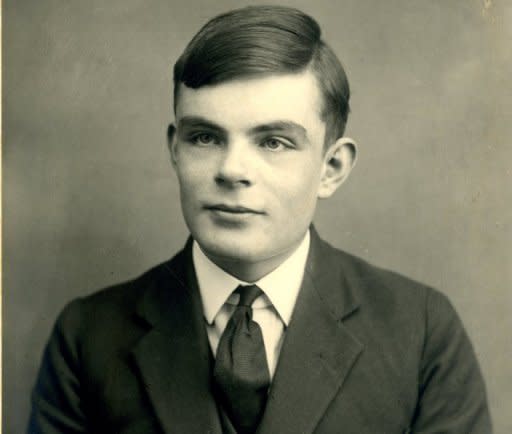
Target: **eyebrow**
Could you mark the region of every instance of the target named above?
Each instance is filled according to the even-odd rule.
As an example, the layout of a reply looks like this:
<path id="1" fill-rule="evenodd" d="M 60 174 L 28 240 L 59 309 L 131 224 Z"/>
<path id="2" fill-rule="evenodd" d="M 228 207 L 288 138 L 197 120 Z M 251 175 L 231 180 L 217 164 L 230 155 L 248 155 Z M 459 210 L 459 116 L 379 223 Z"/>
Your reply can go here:
<path id="1" fill-rule="evenodd" d="M 249 135 L 254 135 L 273 132 L 291 132 L 300 136 L 301 138 L 306 139 L 307 135 L 306 129 L 301 125 L 295 122 L 287 120 L 279 120 L 252 127 L 248 130 Z M 186 116 L 179 120 L 178 125 L 179 128 L 203 128 L 217 131 L 226 136 L 228 135 L 228 131 L 219 125 L 205 118 L 198 116 Z"/>
<path id="2" fill-rule="evenodd" d="M 292 132 L 300 136 L 301 138 L 306 139 L 307 135 L 306 129 L 301 125 L 295 122 L 286 120 L 280 120 L 256 126 L 249 129 L 249 133 L 253 135 L 264 133 L 275 132 Z"/>
<path id="3" fill-rule="evenodd" d="M 179 120 L 178 124 L 178 128 L 199 128 L 211 130 L 215 130 L 221 134 L 227 136 L 227 130 L 224 128 L 205 118 L 197 116 L 186 116 Z"/>

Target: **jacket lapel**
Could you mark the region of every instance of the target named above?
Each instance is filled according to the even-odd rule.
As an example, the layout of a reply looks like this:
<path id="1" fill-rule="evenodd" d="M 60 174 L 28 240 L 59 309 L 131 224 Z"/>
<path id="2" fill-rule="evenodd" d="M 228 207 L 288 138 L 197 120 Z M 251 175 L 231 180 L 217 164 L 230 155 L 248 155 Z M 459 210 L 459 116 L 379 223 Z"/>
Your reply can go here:
<path id="1" fill-rule="evenodd" d="M 138 307 L 138 312 L 152 327 L 133 349 L 133 354 L 140 371 L 144 385 L 159 419 L 166 433 L 183 433 L 187 432 L 218 433 L 222 432 L 215 402 L 210 388 L 210 351 L 203 319 L 202 308 L 192 264 L 190 239 L 185 249 L 162 268 L 162 272 L 145 292 Z"/>
<path id="2" fill-rule="evenodd" d="M 340 268 L 339 258 L 334 258 L 336 252 L 320 239 L 312 228 L 311 246 L 303 282 L 291 321 L 286 334 L 270 393 L 267 407 L 258 431 L 260 434 L 312 433 L 329 404 L 335 396 L 363 348 L 362 344 L 346 329 L 341 320 L 357 310 L 357 302 Z"/>

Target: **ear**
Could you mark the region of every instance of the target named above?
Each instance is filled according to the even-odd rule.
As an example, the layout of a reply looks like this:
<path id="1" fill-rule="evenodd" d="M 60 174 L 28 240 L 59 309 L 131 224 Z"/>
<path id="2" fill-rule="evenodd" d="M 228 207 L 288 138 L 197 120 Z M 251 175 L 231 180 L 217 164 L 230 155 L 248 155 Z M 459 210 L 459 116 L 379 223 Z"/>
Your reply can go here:
<path id="1" fill-rule="evenodd" d="M 347 137 L 342 137 L 329 147 L 324 156 L 323 169 L 318 192 L 318 198 L 325 198 L 330 197 L 347 178 L 356 162 L 357 156 L 357 146 L 354 140 Z"/>
<path id="2" fill-rule="evenodd" d="M 170 154 L 171 160 L 173 167 L 176 167 L 177 163 L 176 154 L 176 129 L 174 125 L 175 124 L 169 124 L 167 130 L 167 143 Z"/>

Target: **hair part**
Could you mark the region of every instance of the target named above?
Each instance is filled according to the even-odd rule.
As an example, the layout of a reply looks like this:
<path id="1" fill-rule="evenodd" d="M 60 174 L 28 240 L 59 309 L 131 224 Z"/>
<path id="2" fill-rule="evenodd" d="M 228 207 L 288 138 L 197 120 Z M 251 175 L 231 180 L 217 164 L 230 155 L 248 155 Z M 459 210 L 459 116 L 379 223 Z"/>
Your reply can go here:
<path id="1" fill-rule="evenodd" d="M 240 9 L 233 10 L 215 17 L 205 24 L 190 42 L 174 66 L 174 109 L 176 109 L 181 84 L 194 89 L 238 79 L 260 77 L 269 75 L 299 73 L 309 68 L 317 80 L 323 99 L 320 116 L 326 124 L 325 146 L 330 145 L 343 135 L 348 117 L 350 92 L 347 76 L 340 62 L 332 50 L 321 38 L 321 31 L 318 24 L 313 18 L 294 8 L 278 6 L 250 6 Z"/>

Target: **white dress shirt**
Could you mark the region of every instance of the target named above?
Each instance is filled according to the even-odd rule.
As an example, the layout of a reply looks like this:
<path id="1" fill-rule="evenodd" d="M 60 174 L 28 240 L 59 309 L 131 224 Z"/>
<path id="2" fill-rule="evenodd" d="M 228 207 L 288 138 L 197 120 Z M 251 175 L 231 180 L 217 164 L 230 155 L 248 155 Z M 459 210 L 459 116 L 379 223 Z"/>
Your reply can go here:
<path id="1" fill-rule="evenodd" d="M 301 243 L 292 255 L 274 270 L 256 282 L 244 282 L 229 274 L 213 263 L 202 251 L 199 245 L 194 240 L 193 247 L 193 260 L 202 302 L 208 337 L 212 351 L 215 357 L 220 338 L 238 302 L 238 294 L 231 293 L 240 285 L 256 284 L 265 293 L 253 302 L 253 320 L 259 324 L 262 332 L 270 375 L 273 378 L 276 367 L 286 328 L 289 324 L 302 281 L 309 249 L 310 239 L 308 230 Z"/>

